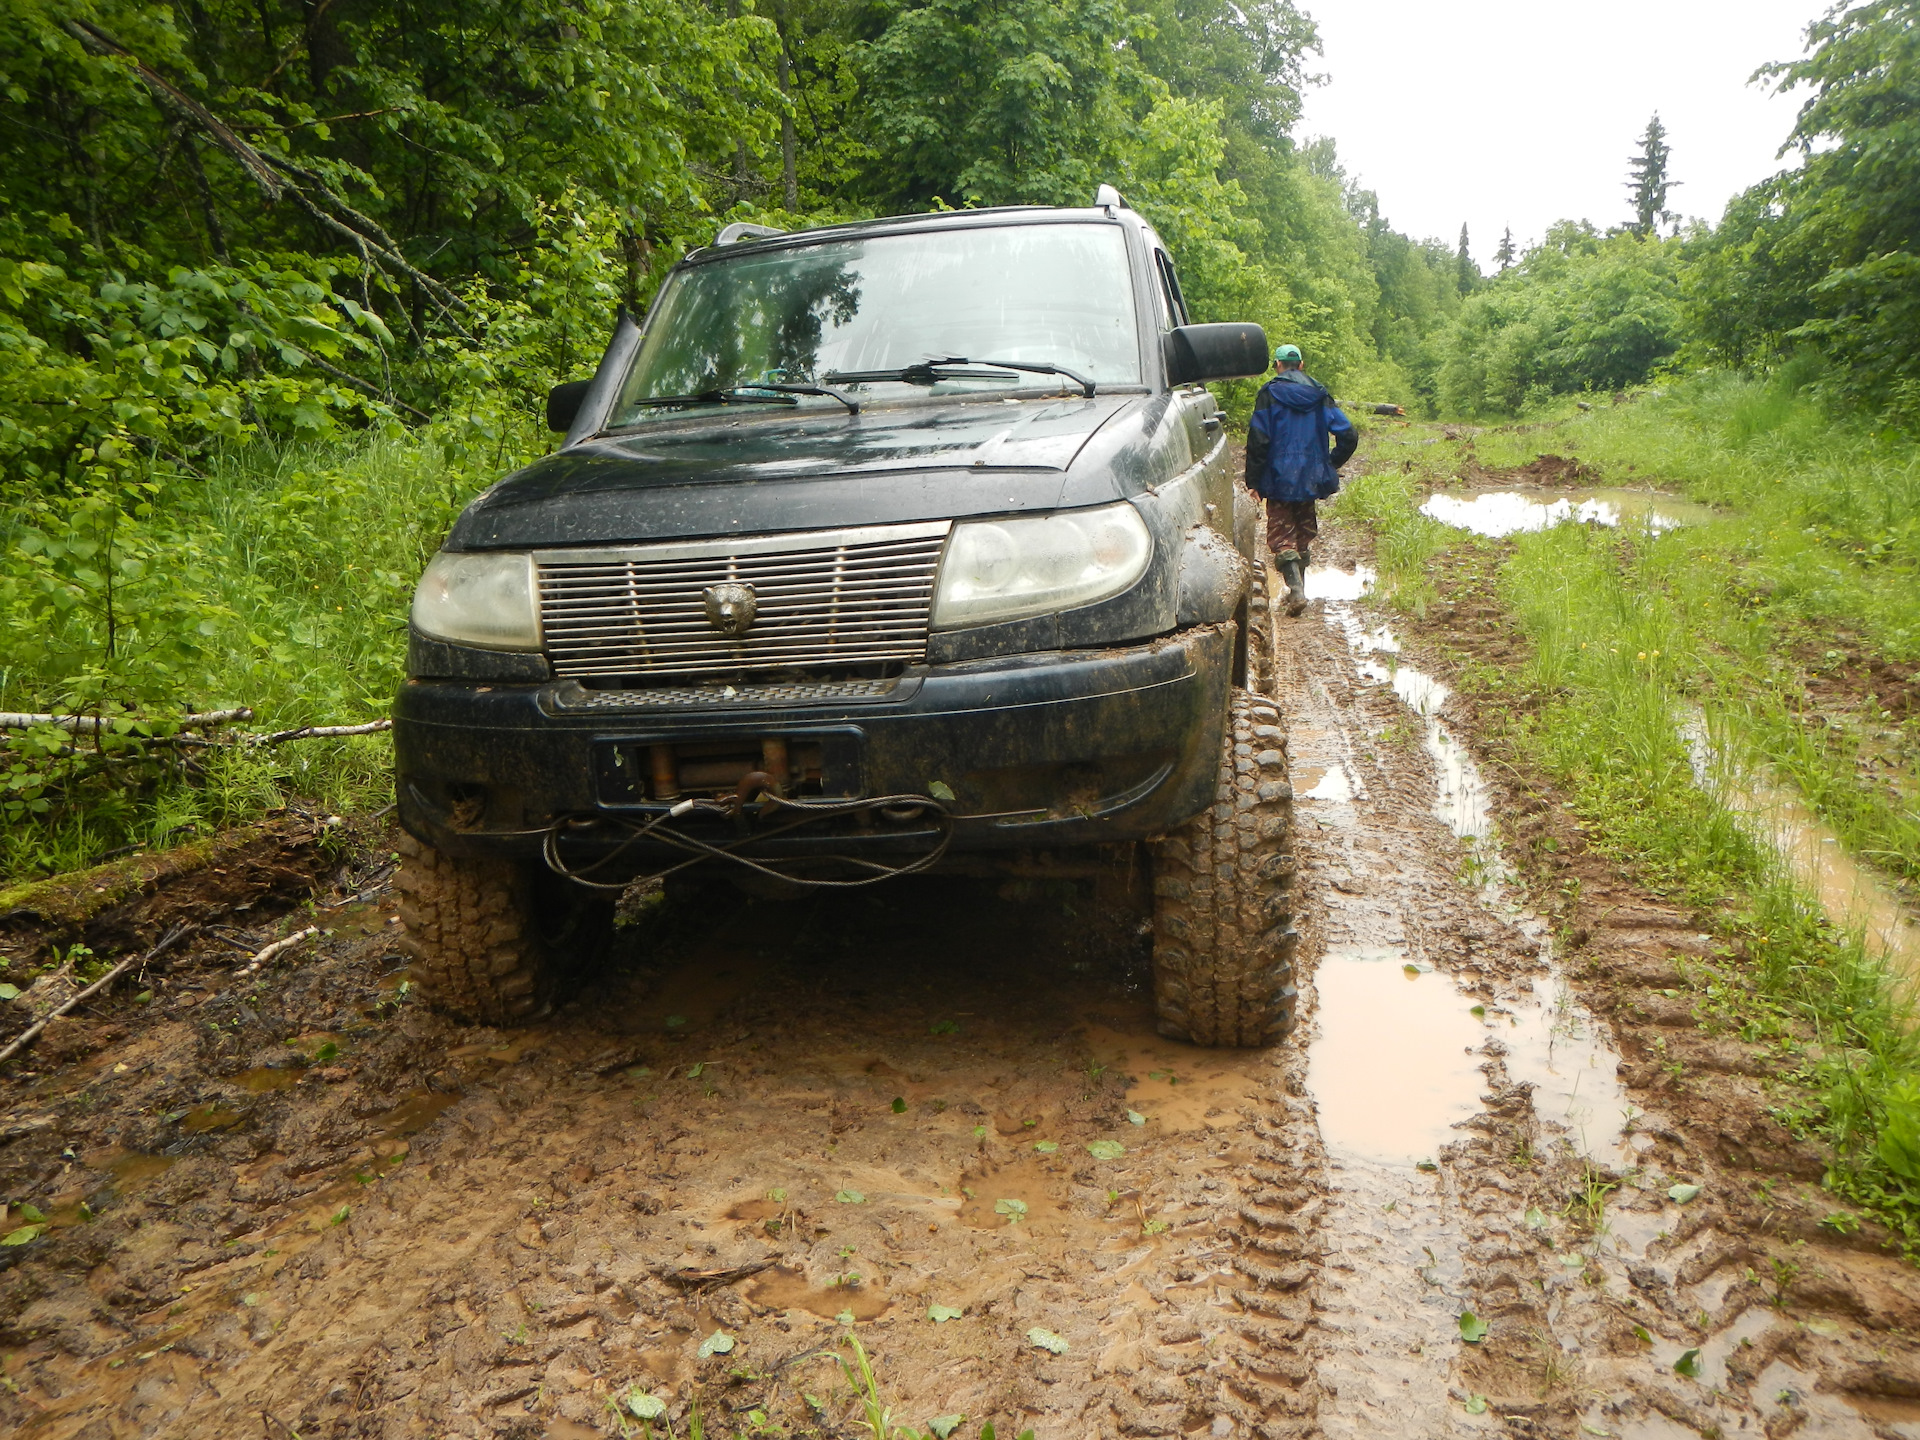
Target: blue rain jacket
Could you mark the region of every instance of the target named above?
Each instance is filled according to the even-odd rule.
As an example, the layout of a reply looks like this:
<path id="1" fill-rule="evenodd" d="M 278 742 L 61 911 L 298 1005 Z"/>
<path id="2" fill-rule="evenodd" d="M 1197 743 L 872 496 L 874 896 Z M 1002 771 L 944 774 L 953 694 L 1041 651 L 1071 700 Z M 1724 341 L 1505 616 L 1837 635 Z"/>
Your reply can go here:
<path id="1" fill-rule="evenodd" d="M 1337 492 L 1340 484 L 1329 436 L 1350 436 L 1354 427 L 1327 390 L 1300 370 L 1283 372 L 1261 389 L 1250 423 L 1246 448 L 1246 482 L 1250 490 L 1268 499 L 1295 502 L 1328 498 Z M 1352 451 L 1351 440 L 1339 446 L 1341 461 Z"/>

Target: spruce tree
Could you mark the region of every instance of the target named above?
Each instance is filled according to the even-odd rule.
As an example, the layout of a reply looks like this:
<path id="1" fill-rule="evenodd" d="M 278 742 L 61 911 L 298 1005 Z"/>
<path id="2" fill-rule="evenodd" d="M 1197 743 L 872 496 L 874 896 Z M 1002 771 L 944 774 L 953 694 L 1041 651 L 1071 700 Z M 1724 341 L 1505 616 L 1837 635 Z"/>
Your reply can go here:
<path id="1" fill-rule="evenodd" d="M 1640 141 L 1641 151 L 1630 158 L 1630 178 L 1627 184 L 1635 214 L 1631 229 L 1633 233 L 1643 238 L 1653 234 L 1656 224 L 1675 218 L 1666 207 L 1668 192 L 1676 183 L 1667 178 L 1671 154 L 1664 127 L 1656 111 Z"/>
<path id="2" fill-rule="evenodd" d="M 1504 230 L 1501 243 L 1494 257 L 1499 269 L 1503 273 L 1514 265 L 1517 255 L 1510 226 Z"/>
<path id="3" fill-rule="evenodd" d="M 1463 296 L 1469 294 L 1480 281 L 1481 275 L 1470 254 L 1468 225 L 1464 222 L 1460 233 L 1456 262 L 1456 281 L 1458 292 Z"/>

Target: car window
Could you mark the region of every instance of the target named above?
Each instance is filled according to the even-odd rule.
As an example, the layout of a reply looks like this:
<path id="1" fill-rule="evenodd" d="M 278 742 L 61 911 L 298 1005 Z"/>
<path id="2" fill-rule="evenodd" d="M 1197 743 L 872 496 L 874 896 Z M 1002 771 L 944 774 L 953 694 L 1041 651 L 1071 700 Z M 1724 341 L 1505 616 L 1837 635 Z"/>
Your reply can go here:
<path id="1" fill-rule="evenodd" d="M 1171 318 L 1171 323 L 1177 326 L 1189 324 L 1190 320 L 1173 261 L 1164 250 L 1155 250 L 1156 267 L 1159 276 L 1163 301 Z"/>
<path id="2" fill-rule="evenodd" d="M 1063 365 L 1103 385 L 1141 384 L 1136 314 L 1123 231 L 1117 224 L 1085 222 L 973 228 L 871 237 L 751 252 L 678 271 L 663 294 L 611 416 L 613 427 L 642 424 L 675 412 L 640 401 L 764 383 L 815 384 L 832 374 L 897 369 L 947 355 Z M 1027 375 L 1014 382 L 941 381 L 941 390 L 1054 386 L 1053 380 Z"/>

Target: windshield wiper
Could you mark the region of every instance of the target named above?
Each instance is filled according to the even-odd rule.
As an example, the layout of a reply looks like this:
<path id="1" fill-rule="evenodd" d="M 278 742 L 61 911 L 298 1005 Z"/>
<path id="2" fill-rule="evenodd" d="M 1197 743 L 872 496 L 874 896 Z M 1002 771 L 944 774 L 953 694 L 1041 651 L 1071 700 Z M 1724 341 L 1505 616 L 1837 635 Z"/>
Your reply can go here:
<path id="1" fill-rule="evenodd" d="M 1085 398 L 1094 398 L 1096 391 L 1095 382 L 1068 368 L 1051 364 L 948 356 L 941 358 L 924 360 L 895 370 L 832 373 L 823 378 L 845 384 L 885 381 L 930 385 L 943 379 L 998 379 L 988 370 L 966 371 L 955 367 L 978 366 L 1030 373 L 1058 375 L 1078 385 Z"/>
<path id="2" fill-rule="evenodd" d="M 756 382 L 736 387 L 712 389 L 685 395 L 641 397 L 627 403 L 636 406 L 657 406 L 752 403 L 798 405 L 797 395 L 810 395 L 831 398 L 844 405 L 851 414 L 860 414 L 860 402 L 832 387 L 766 382 Z"/>

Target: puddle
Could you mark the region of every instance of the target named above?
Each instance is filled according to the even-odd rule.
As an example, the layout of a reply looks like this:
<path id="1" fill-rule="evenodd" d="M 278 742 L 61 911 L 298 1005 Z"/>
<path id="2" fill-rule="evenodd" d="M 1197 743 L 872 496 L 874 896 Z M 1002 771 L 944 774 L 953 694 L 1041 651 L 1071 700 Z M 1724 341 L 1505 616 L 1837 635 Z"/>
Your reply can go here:
<path id="1" fill-rule="evenodd" d="M 87 1157 L 89 1168 L 107 1171 L 113 1178 L 113 1188 L 122 1195 L 131 1194 L 163 1175 L 176 1163 L 177 1157 L 113 1148 Z"/>
<path id="2" fill-rule="evenodd" d="M 1484 1081 L 1475 1052 L 1486 1039 L 1485 1029 L 1469 1012 L 1472 1003 L 1444 975 L 1404 969 L 1405 952 L 1388 946 L 1328 950 L 1315 971 L 1317 1035 L 1309 1050 L 1308 1085 L 1317 1102 L 1322 1136 L 1331 1153 L 1392 1165 L 1410 1166 L 1433 1157 L 1452 1137 L 1451 1126 L 1476 1114 Z"/>
<path id="3" fill-rule="evenodd" d="M 1377 571 L 1369 565 L 1358 564 L 1350 571 L 1326 565 L 1310 565 L 1303 575 L 1308 600 L 1343 601 L 1355 601 L 1370 593 L 1377 579 Z"/>
<path id="4" fill-rule="evenodd" d="M 803 1310 L 830 1321 L 849 1311 L 856 1320 L 865 1321 L 877 1318 L 890 1310 L 891 1302 L 878 1287 L 865 1282 L 816 1288 L 799 1269 L 776 1266 L 755 1278 L 747 1288 L 747 1297 L 756 1304 L 786 1310 Z M 849 1257 L 849 1265 L 857 1264 L 857 1257 Z"/>
<path id="5" fill-rule="evenodd" d="M 297 1084 L 304 1072 L 298 1068 L 290 1066 L 275 1067 L 263 1066 L 245 1070 L 232 1077 L 233 1083 L 253 1093 L 263 1093 L 287 1089 Z"/>
<path id="6" fill-rule="evenodd" d="M 1619 1059 L 1596 1019 L 1573 995 L 1563 978 L 1552 971 L 1534 978 L 1530 996 L 1510 1013 L 1489 1013 L 1489 1032 L 1506 1047 L 1505 1063 L 1511 1082 L 1534 1084 L 1533 1106 L 1541 1120 L 1564 1128 L 1580 1153 L 1619 1170 L 1631 1165 L 1633 1152 L 1624 1135 L 1629 1103 L 1618 1077 Z"/>
<path id="7" fill-rule="evenodd" d="M 211 1133 L 230 1128 L 242 1121 L 246 1115 L 246 1111 L 215 1102 L 211 1102 L 188 1111 L 180 1120 L 182 1128 L 193 1134 Z"/>
<path id="8" fill-rule="evenodd" d="M 1085 1032 L 1089 1051 L 1099 1061 L 1125 1073 L 1129 1107 L 1146 1118 L 1148 1130 L 1158 1133 L 1184 1132 L 1231 1127 L 1239 1122 L 1241 1109 L 1254 1103 L 1268 1079 L 1266 1072 L 1271 1063 L 1263 1051 L 1206 1050 L 1153 1036 L 1127 1034 L 1091 1024 Z"/>
<path id="9" fill-rule="evenodd" d="M 1538 532 L 1569 522 L 1601 525 L 1610 528 L 1628 526 L 1656 533 L 1713 519 L 1711 507 L 1660 493 L 1622 489 L 1603 488 L 1560 493 L 1544 499 L 1541 494 L 1509 490 L 1433 494 L 1420 506 L 1420 513 L 1443 524 L 1491 538 Z"/>
<path id="10" fill-rule="evenodd" d="M 1057 1156 L 1051 1160 L 1035 1155 L 969 1172 L 962 1177 L 960 1188 L 963 1199 L 958 1218 L 970 1228 L 1035 1233 L 1057 1229 L 1048 1222 L 1060 1219 L 1065 1211 L 1052 1191 L 1058 1187 L 1061 1167 Z"/>
<path id="11" fill-rule="evenodd" d="M 396 1107 L 375 1119 L 374 1142 L 404 1137 L 420 1132 L 463 1097 L 461 1091 L 434 1091 L 422 1089 L 413 1092 Z"/>
<path id="12" fill-rule="evenodd" d="M 1355 793 L 1350 774 L 1344 765 L 1335 765 L 1322 770 L 1302 771 L 1300 784 L 1311 782 L 1308 788 L 1297 791 L 1298 798 L 1330 801 L 1338 803 L 1351 803 Z"/>
<path id="13" fill-rule="evenodd" d="M 1835 926 L 1863 934 L 1867 946 L 1909 978 L 1920 978 L 1920 921 L 1887 882 L 1854 860 L 1833 830 L 1820 821 L 1794 789 L 1754 773 L 1742 771 L 1713 746 L 1703 715 L 1695 712 L 1681 723 L 1697 782 L 1749 823 L 1751 829 L 1774 848 L 1796 881 L 1815 894 Z"/>

